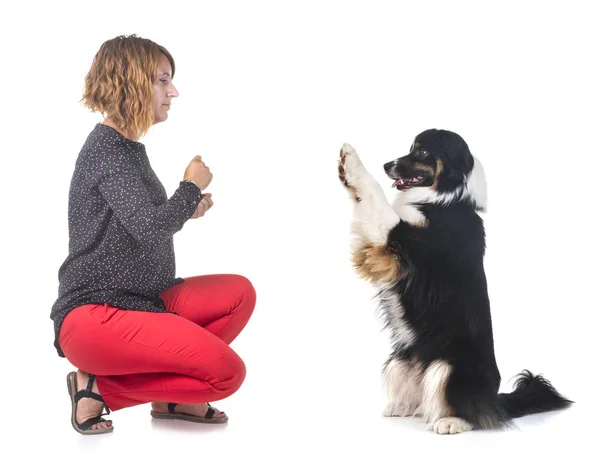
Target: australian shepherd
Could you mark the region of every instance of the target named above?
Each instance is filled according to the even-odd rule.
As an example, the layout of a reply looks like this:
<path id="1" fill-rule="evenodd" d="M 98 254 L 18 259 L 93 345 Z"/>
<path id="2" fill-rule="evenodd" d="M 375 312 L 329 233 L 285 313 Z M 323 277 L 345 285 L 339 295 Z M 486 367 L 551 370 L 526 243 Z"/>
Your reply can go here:
<path id="1" fill-rule="evenodd" d="M 487 429 L 512 425 L 511 420 L 524 415 L 564 408 L 573 403 L 556 391 L 549 381 L 526 370 L 518 374 L 513 392 L 499 394 L 500 376 L 495 359 L 490 309 L 484 265 L 485 237 L 483 221 L 479 214 L 486 207 L 486 182 L 481 164 L 472 154 L 462 137 L 450 131 L 429 129 L 416 137 L 407 155 L 386 163 L 383 168 L 397 192 L 396 200 L 390 205 L 381 187 L 363 165 L 355 150 L 347 143 L 341 148 L 339 163 L 339 178 L 350 193 L 354 206 L 352 229 L 352 262 L 359 276 L 369 281 L 376 288 L 383 319 L 391 334 L 392 352 L 381 370 L 389 400 L 383 415 L 400 417 L 418 415 L 438 434 L 454 434 L 477 428 Z"/>

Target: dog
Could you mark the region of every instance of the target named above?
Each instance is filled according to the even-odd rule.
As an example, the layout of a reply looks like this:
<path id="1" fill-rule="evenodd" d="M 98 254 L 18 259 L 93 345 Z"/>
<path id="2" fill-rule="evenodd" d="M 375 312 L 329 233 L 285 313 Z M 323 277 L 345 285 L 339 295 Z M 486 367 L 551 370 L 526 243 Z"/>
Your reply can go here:
<path id="1" fill-rule="evenodd" d="M 484 269 L 485 233 L 481 214 L 486 208 L 486 181 L 481 163 L 472 155 L 466 141 L 459 135 L 448 130 L 429 129 L 416 136 L 408 154 L 384 164 L 383 168 L 398 194 L 390 205 L 382 188 L 365 168 L 355 150 L 347 142 L 342 146 L 338 163 L 339 179 L 350 194 L 354 206 L 351 249 L 353 266 L 359 277 L 368 281 L 374 286 L 385 328 L 390 331 L 392 352 L 383 366 L 382 376 L 389 400 L 383 415 L 397 417 L 420 416 L 431 430 L 439 434 L 453 434 L 475 429 L 514 427 L 513 419 L 524 415 L 565 408 L 574 403 L 557 392 L 548 380 L 525 369 L 518 374 L 513 392 L 499 394 L 500 376 L 495 357 L 490 306 Z"/>

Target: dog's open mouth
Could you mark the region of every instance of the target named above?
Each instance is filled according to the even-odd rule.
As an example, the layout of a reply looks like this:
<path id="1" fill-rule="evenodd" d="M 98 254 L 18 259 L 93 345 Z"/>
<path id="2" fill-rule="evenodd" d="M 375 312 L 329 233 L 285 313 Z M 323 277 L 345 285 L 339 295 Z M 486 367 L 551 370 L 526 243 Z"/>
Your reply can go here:
<path id="1" fill-rule="evenodd" d="M 391 188 L 396 188 L 400 190 L 408 189 L 409 188 L 420 185 L 424 181 L 424 177 L 420 175 L 413 177 L 405 177 L 407 178 L 401 177 L 396 179 Z"/>

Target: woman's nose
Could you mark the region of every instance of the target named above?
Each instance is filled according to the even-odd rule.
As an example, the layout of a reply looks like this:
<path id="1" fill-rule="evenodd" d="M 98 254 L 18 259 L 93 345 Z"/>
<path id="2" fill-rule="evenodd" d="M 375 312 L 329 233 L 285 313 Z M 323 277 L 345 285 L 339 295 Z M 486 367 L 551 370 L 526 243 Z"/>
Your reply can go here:
<path id="1" fill-rule="evenodd" d="M 178 97 L 179 95 L 179 94 L 176 88 L 171 84 L 170 88 L 167 94 L 170 97 Z"/>

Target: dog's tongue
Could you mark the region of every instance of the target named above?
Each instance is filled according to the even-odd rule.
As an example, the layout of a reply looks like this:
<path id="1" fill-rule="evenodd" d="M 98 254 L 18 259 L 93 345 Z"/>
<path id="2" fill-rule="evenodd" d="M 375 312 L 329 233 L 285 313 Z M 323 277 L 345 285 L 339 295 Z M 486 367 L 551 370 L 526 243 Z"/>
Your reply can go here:
<path id="1" fill-rule="evenodd" d="M 417 184 L 420 183 L 423 177 L 421 176 L 414 176 L 416 177 L 408 178 L 400 178 L 395 181 L 392 186 L 393 188 L 397 187 L 404 188 L 411 188 Z"/>
<path id="2" fill-rule="evenodd" d="M 393 183 L 392 188 L 394 188 L 398 186 L 404 186 L 405 182 L 405 180 L 401 178 L 399 178 Z"/>

